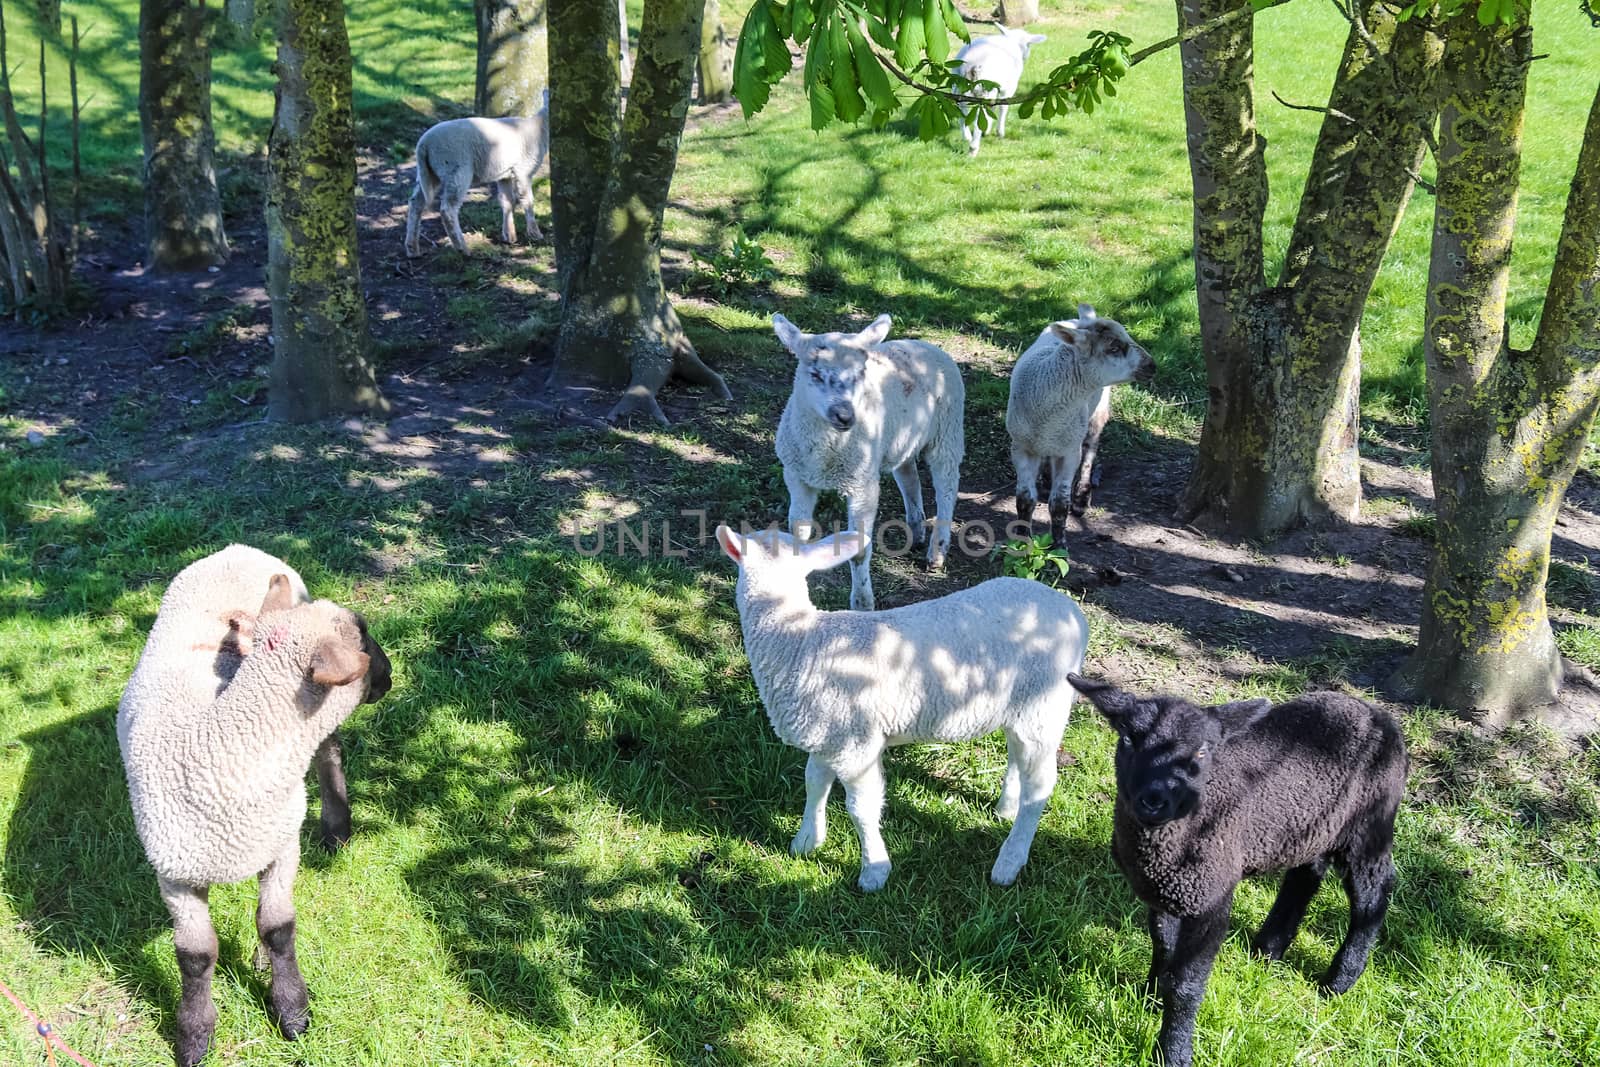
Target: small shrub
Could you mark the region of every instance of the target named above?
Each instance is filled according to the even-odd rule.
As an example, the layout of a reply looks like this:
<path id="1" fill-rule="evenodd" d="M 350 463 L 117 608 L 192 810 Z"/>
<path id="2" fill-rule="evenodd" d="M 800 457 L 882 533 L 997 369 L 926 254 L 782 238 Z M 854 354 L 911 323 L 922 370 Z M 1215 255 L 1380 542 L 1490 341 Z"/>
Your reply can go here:
<path id="1" fill-rule="evenodd" d="M 1068 573 L 1070 563 L 1067 551 L 1063 548 L 1052 547 L 1050 534 L 1042 533 L 1027 539 L 1015 539 L 995 547 L 992 555 L 1000 560 L 1002 573 L 1007 576 L 1043 581 L 1053 587 Z"/>
<path id="2" fill-rule="evenodd" d="M 1415 514 L 1398 523 L 1396 529 L 1401 535 L 1432 543 L 1436 537 L 1436 522 L 1434 516 L 1429 514 Z"/>
<path id="3" fill-rule="evenodd" d="M 776 266 L 759 243 L 746 237 L 742 231 L 736 229 L 729 251 L 714 252 L 704 259 L 697 253 L 692 254 L 694 268 L 688 283 L 690 288 L 710 293 L 720 299 L 731 293 L 769 282 L 776 277 Z"/>

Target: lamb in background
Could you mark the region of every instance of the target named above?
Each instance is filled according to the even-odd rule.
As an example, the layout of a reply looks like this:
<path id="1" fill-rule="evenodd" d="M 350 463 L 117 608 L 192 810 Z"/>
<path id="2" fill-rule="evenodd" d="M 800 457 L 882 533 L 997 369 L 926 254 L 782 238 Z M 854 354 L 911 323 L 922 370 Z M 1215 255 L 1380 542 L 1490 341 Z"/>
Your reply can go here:
<path id="1" fill-rule="evenodd" d="M 1077 497 L 1086 507 L 1090 489 L 1090 476 L 1100 434 L 1110 414 L 1110 386 L 1123 382 L 1149 380 L 1155 373 L 1154 361 L 1115 320 L 1097 317 L 1091 305 L 1079 304 L 1079 318 L 1051 323 L 1017 361 L 1011 376 L 1006 425 L 1012 440 L 1012 457 L 1017 476 L 1016 507 L 1018 518 L 1031 525 L 1041 469 L 1049 462 L 1051 485 L 1049 504 L 1053 545 L 1064 546 L 1066 523 Z"/>
<path id="2" fill-rule="evenodd" d="M 1024 67 L 1032 46 L 1046 41 L 1045 36 L 1000 26 L 1000 34 L 972 38 L 958 53 L 956 59 L 961 63 L 960 74 L 972 82 L 989 81 L 997 84 L 999 88 L 973 92 L 992 100 L 1013 97 L 1016 93 Z M 962 104 L 963 134 L 969 146 L 970 156 L 978 154 L 983 134 L 972 105 Z M 995 107 L 997 121 L 996 136 L 1004 139 L 1009 105 L 1001 104 Z"/>
<path id="3" fill-rule="evenodd" d="M 469 117 L 440 122 L 423 133 L 416 145 L 416 184 L 408 206 L 404 249 L 410 258 L 419 255 L 418 232 L 422 212 L 436 204 L 452 245 L 464 255 L 467 251 L 458 213 L 471 187 L 493 184 L 502 214 L 502 242 L 515 244 L 514 206 L 523 210 L 530 241 L 544 238 L 533 209 L 532 178 L 543 164 L 549 148 L 549 91 L 545 90 L 543 107 L 534 116 L 497 118 Z"/>
<path id="4" fill-rule="evenodd" d="M 349 810 L 335 729 L 359 703 L 378 700 L 390 687 L 390 665 L 358 614 L 327 601 L 309 601 L 302 579 L 284 563 L 248 546 L 233 545 L 192 565 L 177 576 L 165 596 L 143 653 L 119 704 L 117 727 L 136 828 L 173 919 L 182 990 L 177 1017 L 179 1067 L 198 1064 L 208 1049 L 217 1016 L 209 988 L 219 951 L 207 904 L 209 886 L 259 875 L 258 933 L 271 965 L 270 1009 L 285 1037 L 296 1038 L 309 1022 L 308 995 L 295 958 L 292 888 L 299 860 L 299 830 L 308 806 L 303 779 L 315 759 L 322 791 L 322 837 L 331 848 L 350 834 Z"/>
<path id="5" fill-rule="evenodd" d="M 1056 755 L 1075 695 L 1066 676 L 1082 666 L 1089 624 L 1073 599 L 1038 582 L 1000 577 L 934 600 L 878 612 L 818 612 L 808 595 L 807 574 L 836 565 L 855 553 L 864 535 L 851 531 L 806 544 L 775 530 L 747 537 L 721 525 L 715 533 L 724 552 L 740 566 L 736 594 L 747 656 L 772 727 L 781 741 L 808 752 L 805 811 L 790 851 L 806 855 L 825 841 L 827 799 L 836 778 L 844 783 L 847 808 L 857 828 L 862 856 L 858 886 L 867 893 L 883 888 L 892 865 L 879 829 L 886 789 L 881 760 L 885 748 L 916 741 L 965 741 L 1003 729 L 1009 756 L 996 814 L 1014 823 L 992 868 L 991 880 L 1002 886 L 1014 882 L 1028 858 L 1035 832 L 1057 781 Z"/>
<path id="6" fill-rule="evenodd" d="M 814 508 L 821 490 L 835 490 L 847 499 L 850 528 L 869 535 L 861 541 L 860 555 L 851 561 L 851 609 L 870 611 L 875 605 L 869 566 L 883 471 L 891 471 L 902 495 L 913 548 L 927 542 L 927 565 L 935 569 L 943 565 L 950 541 L 964 444 L 963 429 L 964 388 L 957 364 L 945 351 L 929 343 L 913 340 L 886 341 L 892 320 L 883 314 L 861 333 L 805 334 L 780 313 L 771 320 L 778 338 L 797 359 L 795 379 L 776 434 L 776 448 L 790 495 L 789 530 L 804 540 L 812 537 Z M 926 533 L 919 456 L 929 469 L 935 495 L 936 519 L 932 538 Z"/>
<path id="7" fill-rule="evenodd" d="M 1276 706 L 1261 698 L 1204 709 L 1174 697 L 1143 698 L 1073 674 L 1069 682 L 1101 711 L 1120 737 L 1115 757 L 1114 858 L 1147 907 L 1153 957 L 1148 984 L 1161 994 L 1163 1018 L 1158 1047 L 1167 1067 L 1190 1066 L 1196 1015 L 1215 956 L 1227 932 L 1233 892 L 1242 877 L 1287 868 L 1276 900 L 1253 943 L 1253 950 L 1274 961 L 1287 951 L 1330 864 L 1340 869 L 1351 910 L 1349 930 L 1321 983 L 1324 992 L 1345 993 L 1361 975 L 1385 914 L 1396 877 L 1391 857 L 1395 817 L 1404 791 L 1409 761 L 1401 732 L 1392 716 L 1352 696 L 1331 692 L 1310 693 Z"/>

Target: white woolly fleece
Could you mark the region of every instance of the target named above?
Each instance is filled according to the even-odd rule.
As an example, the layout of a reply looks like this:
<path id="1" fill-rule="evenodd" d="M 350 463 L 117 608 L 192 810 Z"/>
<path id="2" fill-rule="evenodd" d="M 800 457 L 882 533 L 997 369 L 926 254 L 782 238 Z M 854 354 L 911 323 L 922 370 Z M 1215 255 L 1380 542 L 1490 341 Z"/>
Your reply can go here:
<path id="1" fill-rule="evenodd" d="M 773 729 L 781 740 L 808 753 L 822 754 L 843 779 L 876 759 L 883 748 L 915 741 L 959 741 L 977 738 L 1002 728 L 1027 740 L 1059 739 L 1076 695 L 1065 676 L 1080 669 L 1087 643 L 1088 623 L 1074 600 L 1037 582 L 1001 577 L 934 600 L 877 612 L 823 612 L 813 608 L 802 576 L 797 584 L 790 573 L 768 577 L 743 567 L 736 592 L 747 654 Z"/>
<path id="2" fill-rule="evenodd" d="M 119 704 L 118 731 L 136 827 L 151 864 L 163 879 L 197 887 L 240 880 L 261 873 L 299 832 L 307 807 L 304 780 L 316 748 L 361 700 L 363 688 L 359 683 L 329 689 L 306 682 L 308 665 L 319 640 L 343 625 L 355 632 L 347 611 L 326 601 L 308 602 L 303 580 L 283 562 L 247 546 L 234 545 L 183 570 L 169 588 L 141 658 Z M 231 635 L 227 619 L 231 612 L 245 612 L 254 623 L 249 654 L 242 658 L 219 647 Z M 287 574 L 298 605 L 256 618 L 274 574 Z"/>
<path id="3" fill-rule="evenodd" d="M 439 186 L 464 192 L 471 187 L 485 185 L 519 174 L 527 182 L 542 164 L 548 147 L 548 125 L 545 111 L 534 116 L 498 118 L 471 117 L 449 120 L 436 124 L 423 133 L 416 146 L 418 185 L 426 187 L 430 200 Z"/>
<path id="4" fill-rule="evenodd" d="M 1037 456 L 1076 456 L 1084 440 L 1093 413 L 1102 402 L 1109 406 L 1109 387 L 1088 379 L 1076 350 L 1046 327 L 1015 364 L 1010 382 L 1006 426 L 1016 446 Z"/>

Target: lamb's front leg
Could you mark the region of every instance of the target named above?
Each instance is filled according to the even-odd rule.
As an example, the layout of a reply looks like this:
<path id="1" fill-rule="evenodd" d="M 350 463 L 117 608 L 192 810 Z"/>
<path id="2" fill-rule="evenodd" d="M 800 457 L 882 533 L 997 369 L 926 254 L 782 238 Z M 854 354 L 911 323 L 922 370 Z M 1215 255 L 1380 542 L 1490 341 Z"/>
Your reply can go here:
<path id="1" fill-rule="evenodd" d="M 867 488 L 849 498 L 850 529 L 866 535 L 861 550 L 850 562 L 852 586 L 850 604 L 851 610 L 870 611 L 875 610 L 875 598 L 871 580 L 870 568 L 879 498 L 878 484 L 874 477 Z"/>
<path id="2" fill-rule="evenodd" d="M 179 1067 L 194 1067 L 204 1059 L 211 1043 L 217 1016 L 211 993 L 212 980 L 218 955 L 218 942 L 209 916 L 208 889 L 191 887 L 161 879 L 159 883 L 162 897 L 173 919 L 175 948 L 181 979 L 181 994 L 176 1016 L 176 1057 Z"/>
<path id="3" fill-rule="evenodd" d="M 805 769 L 806 801 L 801 825 L 791 844 L 791 853 L 797 856 L 809 854 L 824 843 L 826 836 L 826 807 L 836 776 L 831 766 L 813 753 L 809 758 Z"/>
<path id="4" fill-rule="evenodd" d="M 790 497 L 788 516 L 790 534 L 803 541 L 810 541 L 815 533 L 813 519 L 814 513 L 820 490 L 807 484 L 796 475 L 785 469 L 784 478 Z"/>
<path id="5" fill-rule="evenodd" d="M 270 963 L 269 1005 L 271 1014 L 285 1037 L 293 1040 L 304 1032 L 309 1023 L 309 1003 L 307 990 L 298 966 L 295 951 L 295 915 L 292 894 L 293 885 L 299 862 L 299 841 L 295 836 L 260 876 L 256 919 L 259 938 Z"/>
<path id="6" fill-rule="evenodd" d="M 318 778 L 321 807 L 319 823 L 321 844 L 331 852 L 347 842 L 351 835 L 351 814 L 347 792 L 347 785 L 342 766 L 342 756 L 339 737 L 336 730 L 324 740 L 317 750 L 314 760 Z"/>
<path id="7" fill-rule="evenodd" d="M 1166 1067 L 1190 1067 L 1193 1063 L 1193 1037 L 1198 1011 L 1215 958 L 1227 932 L 1232 896 L 1231 889 L 1212 909 L 1198 916 L 1179 918 L 1176 936 L 1158 981 L 1163 1007 L 1163 1017 L 1158 1042 Z"/>
<path id="8" fill-rule="evenodd" d="M 856 827 L 861 850 L 861 865 L 858 884 L 863 892 L 875 892 L 885 885 L 891 869 L 891 862 L 881 835 L 880 825 L 886 794 L 886 785 L 881 765 L 881 755 L 872 760 L 868 766 L 851 778 L 843 779 L 847 808 Z"/>

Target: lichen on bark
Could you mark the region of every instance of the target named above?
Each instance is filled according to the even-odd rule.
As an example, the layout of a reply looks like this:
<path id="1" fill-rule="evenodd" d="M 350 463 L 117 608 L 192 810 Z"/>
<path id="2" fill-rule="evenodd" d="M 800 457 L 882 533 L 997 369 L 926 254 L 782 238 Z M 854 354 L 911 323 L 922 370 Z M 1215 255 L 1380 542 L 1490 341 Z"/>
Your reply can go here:
<path id="1" fill-rule="evenodd" d="M 351 61 L 342 0 L 280 0 L 277 11 L 279 40 L 275 115 L 269 142 L 269 185 L 266 209 L 269 245 L 268 284 L 273 320 L 274 357 L 269 382 L 269 415 L 284 420 L 305 421 L 353 411 L 387 412 L 368 358 L 369 339 L 357 250 Z"/>
<path id="2" fill-rule="evenodd" d="M 1511 26 L 1482 27 L 1470 13 L 1449 23 L 1446 68 L 1449 89 L 1440 114 L 1437 196 L 1425 342 L 1430 404 L 1438 548 L 1426 579 L 1418 647 L 1394 680 L 1403 695 L 1504 722 L 1556 700 L 1565 674 L 1549 619 L 1545 592 L 1554 524 L 1600 405 L 1600 90 L 1588 118 L 1536 339 L 1527 351 L 1508 344 L 1505 315 L 1518 182 L 1527 74 L 1533 51 L 1527 11 L 1522 8 Z"/>
<path id="3" fill-rule="evenodd" d="M 552 385 L 584 384 L 624 390 L 610 418 L 641 414 L 666 422 L 654 395 L 672 377 L 709 387 L 720 397 L 730 396 L 724 381 L 697 356 L 665 291 L 660 272 L 660 244 L 664 211 L 688 108 L 700 43 L 703 0 L 647 0 L 626 111 L 618 130 L 618 21 L 609 4 L 554 0 L 550 4 L 552 121 L 552 199 L 563 306 Z"/>
<path id="4" fill-rule="evenodd" d="M 144 164 L 143 178 L 149 266 L 157 270 L 199 270 L 224 262 L 229 252 L 213 158 L 214 138 L 211 120 L 211 17 L 203 0 L 141 0 L 139 26 L 140 58 L 139 105 Z"/>
<path id="5" fill-rule="evenodd" d="M 548 39 L 545 0 L 474 0 L 477 31 L 475 109 L 477 114 L 491 117 L 532 116 L 543 106 L 543 94 L 548 82 Z"/>

